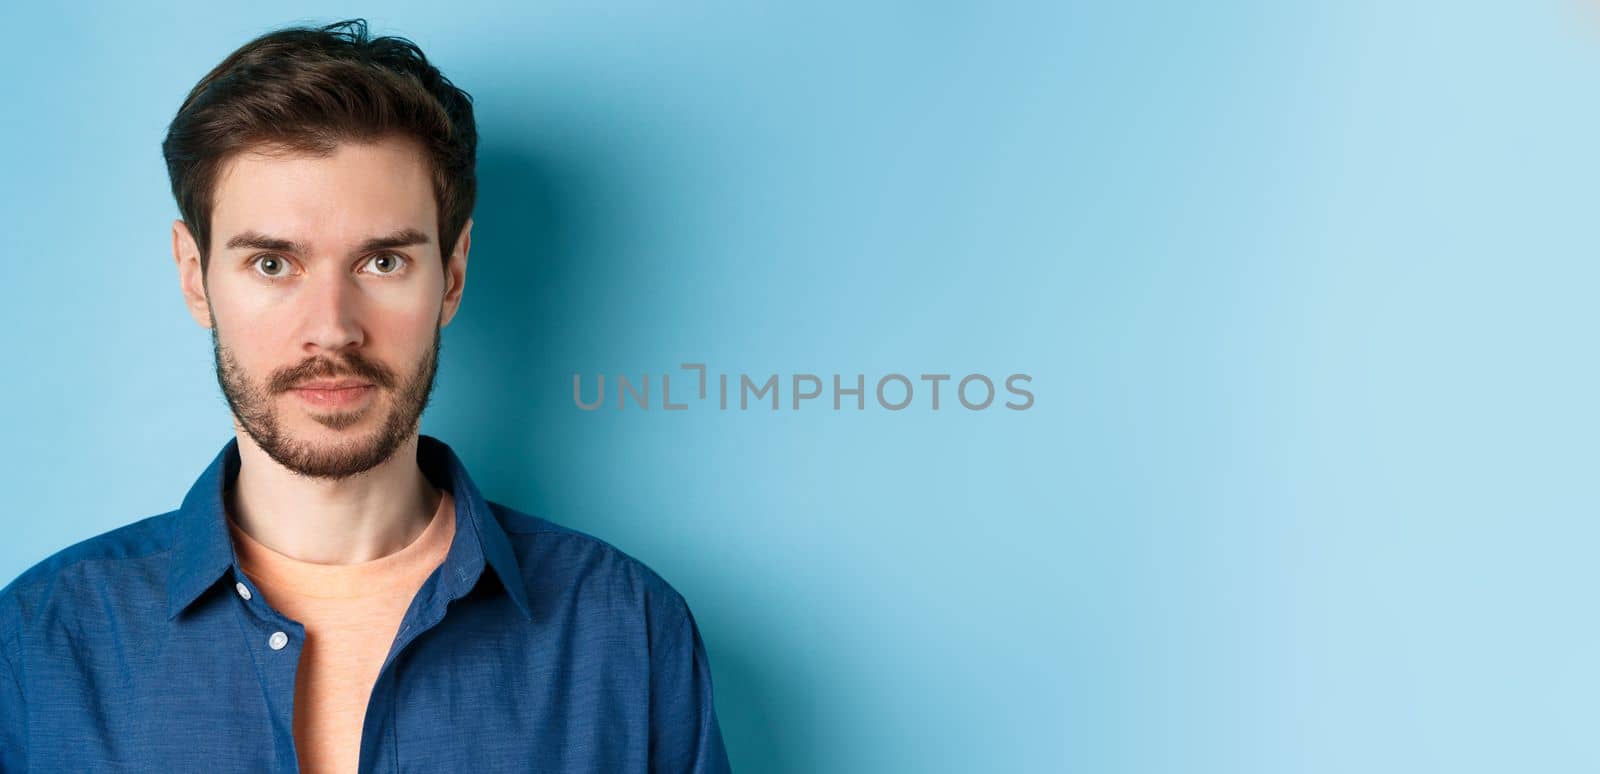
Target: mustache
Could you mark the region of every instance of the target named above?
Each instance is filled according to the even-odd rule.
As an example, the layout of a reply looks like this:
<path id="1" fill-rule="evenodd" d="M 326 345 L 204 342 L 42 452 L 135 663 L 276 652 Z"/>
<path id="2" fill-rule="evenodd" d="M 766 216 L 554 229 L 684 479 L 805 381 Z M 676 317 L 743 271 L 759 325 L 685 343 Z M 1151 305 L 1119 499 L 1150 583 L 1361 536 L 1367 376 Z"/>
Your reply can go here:
<path id="1" fill-rule="evenodd" d="M 272 394 L 285 392 L 310 379 L 321 378 L 334 379 L 344 377 L 357 378 L 383 388 L 393 388 L 396 379 L 386 367 L 356 354 L 350 354 L 337 362 L 327 358 L 314 358 L 291 368 L 277 372 L 268 380 L 267 389 Z"/>

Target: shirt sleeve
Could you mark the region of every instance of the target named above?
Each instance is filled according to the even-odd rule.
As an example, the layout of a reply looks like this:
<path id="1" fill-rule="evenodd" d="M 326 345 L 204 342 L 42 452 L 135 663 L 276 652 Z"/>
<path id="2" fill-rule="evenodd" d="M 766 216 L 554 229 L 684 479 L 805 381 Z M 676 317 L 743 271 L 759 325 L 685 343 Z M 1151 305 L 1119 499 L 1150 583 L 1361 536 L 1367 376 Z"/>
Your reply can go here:
<path id="1" fill-rule="evenodd" d="M 696 623 L 685 601 L 675 593 L 667 594 L 652 625 L 650 713 L 651 729 L 649 770 L 651 774 L 732 774 L 715 711 L 709 660 Z"/>

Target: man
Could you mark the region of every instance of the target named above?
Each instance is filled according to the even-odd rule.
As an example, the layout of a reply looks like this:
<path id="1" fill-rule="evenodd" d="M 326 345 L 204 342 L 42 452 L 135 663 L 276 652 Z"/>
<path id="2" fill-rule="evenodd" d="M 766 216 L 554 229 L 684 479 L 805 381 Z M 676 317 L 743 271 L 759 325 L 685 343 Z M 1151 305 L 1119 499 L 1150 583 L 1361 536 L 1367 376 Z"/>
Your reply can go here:
<path id="1" fill-rule="evenodd" d="M 472 223 L 476 134 L 471 103 L 406 39 L 368 37 L 363 20 L 267 33 L 229 56 L 190 91 L 162 145 L 182 219 L 173 225 L 173 250 L 188 311 L 212 337 L 218 378 L 236 430 L 177 508 L 75 544 L 38 563 L 0 591 L 0 771 L 727 772 L 729 767 L 714 708 L 708 658 L 687 603 L 661 576 L 602 540 L 484 499 L 449 445 L 417 431 L 434 382 L 440 336 L 462 301 Z"/>

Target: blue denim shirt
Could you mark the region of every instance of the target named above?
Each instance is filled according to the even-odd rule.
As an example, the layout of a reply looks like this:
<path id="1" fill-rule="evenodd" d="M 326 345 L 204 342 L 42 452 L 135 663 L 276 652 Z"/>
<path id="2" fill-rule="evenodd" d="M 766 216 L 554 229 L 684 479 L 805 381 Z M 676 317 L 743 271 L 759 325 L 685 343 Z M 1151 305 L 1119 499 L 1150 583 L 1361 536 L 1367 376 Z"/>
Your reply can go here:
<path id="1" fill-rule="evenodd" d="M 707 653 L 685 599 L 646 565 L 593 536 L 484 500 L 450 446 L 420 434 L 417 461 L 425 476 L 456 498 L 456 535 L 441 566 L 421 585 L 400 626 L 371 692 L 360 743 L 360 772 L 728 772 L 730 768 L 715 714 Z M 137 521 L 62 549 L 0 589 L 0 771 L 294 772 L 298 767 L 292 729 L 293 687 L 306 629 L 270 607 L 238 565 L 225 520 L 223 493 L 239 470 L 238 441 L 233 438 L 198 479 L 178 510 Z"/>

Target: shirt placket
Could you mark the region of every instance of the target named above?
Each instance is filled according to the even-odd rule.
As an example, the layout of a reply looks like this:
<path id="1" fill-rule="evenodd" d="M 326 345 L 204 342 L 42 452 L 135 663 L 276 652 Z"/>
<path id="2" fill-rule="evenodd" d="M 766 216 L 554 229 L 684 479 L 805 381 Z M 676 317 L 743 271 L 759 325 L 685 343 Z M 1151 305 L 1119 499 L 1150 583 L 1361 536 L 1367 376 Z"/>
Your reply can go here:
<path id="1" fill-rule="evenodd" d="M 440 581 L 451 576 L 448 561 L 438 572 L 425 581 L 409 607 L 378 675 L 364 716 L 360 774 L 372 772 L 399 772 L 401 768 L 395 733 L 400 702 L 396 700 L 398 690 L 396 664 L 413 641 L 440 624 L 449 604 L 461 592 L 458 586 L 446 586 Z M 468 569 L 457 566 L 453 576 L 464 583 L 470 576 Z"/>
<path id="2" fill-rule="evenodd" d="M 305 627 L 300 623 L 288 618 L 269 606 L 249 578 L 234 567 L 234 594 L 239 612 L 238 618 L 245 641 L 255 665 L 271 720 L 271 739 L 279 771 L 299 773 L 299 766 L 293 733 L 294 701 L 297 669 L 305 641 Z"/>

